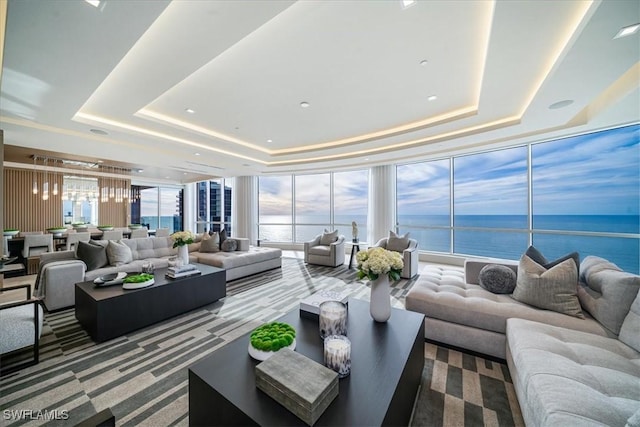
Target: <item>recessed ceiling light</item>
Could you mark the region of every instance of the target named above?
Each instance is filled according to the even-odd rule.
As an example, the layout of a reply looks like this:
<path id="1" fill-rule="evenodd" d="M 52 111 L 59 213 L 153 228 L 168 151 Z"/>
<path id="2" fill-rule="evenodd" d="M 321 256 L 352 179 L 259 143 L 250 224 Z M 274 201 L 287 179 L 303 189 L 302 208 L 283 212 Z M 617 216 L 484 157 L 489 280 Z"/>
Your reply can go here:
<path id="1" fill-rule="evenodd" d="M 427 97 L 428 102 L 429 101 L 433 101 L 437 99 L 437 96 L 435 95 L 431 95 Z"/>
<path id="2" fill-rule="evenodd" d="M 91 132 L 98 135 L 108 135 L 108 132 L 105 131 L 100 129 L 90 129 L 90 133 Z"/>
<path id="3" fill-rule="evenodd" d="M 311 105 L 307 102 L 301 102 L 300 105 L 301 108 L 307 108 Z"/>
<path id="4" fill-rule="evenodd" d="M 405 9 L 415 4 L 417 2 L 414 0 L 401 0 L 402 5 L 403 9 Z"/>
<path id="5" fill-rule="evenodd" d="M 185 110 L 187 113 L 194 114 L 195 112 L 196 111 L 190 108 L 186 108 Z"/>
<path id="6" fill-rule="evenodd" d="M 274 141 L 272 139 L 268 139 L 267 141 L 268 143 L 272 143 Z"/>
<path id="7" fill-rule="evenodd" d="M 100 4 L 100 0 L 85 0 L 85 2 L 97 8 Z"/>
<path id="8" fill-rule="evenodd" d="M 170 177 L 169 176 L 165 176 L 165 179 L 170 179 Z"/>
<path id="9" fill-rule="evenodd" d="M 196 156 L 200 156 L 200 153 L 197 152 L 193 154 Z"/>
<path id="10" fill-rule="evenodd" d="M 552 104 L 547 108 L 552 109 L 560 109 L 570 105 L 575 101 L 571 100 L 563 100 Z"/>
<path id="11" fill-rule="evenodd" d="M 640 28 L 640 23 L 636 24 L 621 28 L 614 38 L 615 39 L 624 37 L 629 36 L 636 33 Z"/>
<path id="12" fill-rule="evenodd" d="M 426 66 L 428 64 L 428 60 L 424 59 L 420 61 L 420 65 L 422 66 Z"/>
<path id="13" fill-rule="evenodd" d="M 141 173 L 145 170 L 141 169 L 137 169 L 138 174 L 139 173 Z"/>
<path id="14" fill-rule="evenodd" d="M 183 175 L 187 175 L 187 172 L 183 172 Z"/>

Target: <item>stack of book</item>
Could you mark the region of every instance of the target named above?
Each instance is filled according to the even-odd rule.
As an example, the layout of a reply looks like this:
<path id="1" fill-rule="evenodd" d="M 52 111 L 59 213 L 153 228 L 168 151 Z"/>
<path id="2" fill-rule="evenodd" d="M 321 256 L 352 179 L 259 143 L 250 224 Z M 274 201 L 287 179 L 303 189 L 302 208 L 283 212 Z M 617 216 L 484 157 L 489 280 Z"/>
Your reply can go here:
<path id="1" fill-rule="evenodd" d="M 197 266 L 190 264 L 185 265 L 169 267 L 166 276 L 170 278 L 177 278 L 189 276 L 202 273 L 195 267 Z"/>

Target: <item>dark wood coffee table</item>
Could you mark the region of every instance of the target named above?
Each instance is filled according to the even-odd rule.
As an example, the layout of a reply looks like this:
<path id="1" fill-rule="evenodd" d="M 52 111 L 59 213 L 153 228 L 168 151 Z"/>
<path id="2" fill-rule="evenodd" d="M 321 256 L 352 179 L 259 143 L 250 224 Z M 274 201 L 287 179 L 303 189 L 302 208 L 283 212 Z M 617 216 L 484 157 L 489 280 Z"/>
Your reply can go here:
<path id="1" fill-rule="evenodd" d="M 97 287 L 92 281 L 77 283 L 75 287 L 75 315 L 79 322 L 89 333 L 94 340 L 99 342 L 111 339 L 214 302 L 226 296 L 226 270 L 201 264 L 195 264 L 202 274 L 175 279 L 165 277 L 168 268 L 155 269 L 155 283 L 149 287 L 127 291 L 120 285 Z"/>
<path id="2" fill-rule="evenodd" d="M 351 375 L 339 381 L 339 394 L 313 426 L 328 425 L 408 425 L 421 378 L 424 362 L 424 315 L 415 312 L 393 309 L 391 317 L 387 323 L 375 323 L 369 313 L 369 303 L 350 298 L 348 313 L 348 336 L 352 343 L 352 358 Z M 256 387 L 254 369 L 258 362 L 248 355 L 249 334 L 245 334 L 189 368 L 189 424 L 193 426 L 208 425 L 250 425 L 275 426 L 306 425 L 301 420 Z M 323 348 L 318 329 L 318 321 L 300 316 L 298 307 L 279 319 L 293 326 L 297 332 L 297 347 L 295 351 L 323 364 Z"/>

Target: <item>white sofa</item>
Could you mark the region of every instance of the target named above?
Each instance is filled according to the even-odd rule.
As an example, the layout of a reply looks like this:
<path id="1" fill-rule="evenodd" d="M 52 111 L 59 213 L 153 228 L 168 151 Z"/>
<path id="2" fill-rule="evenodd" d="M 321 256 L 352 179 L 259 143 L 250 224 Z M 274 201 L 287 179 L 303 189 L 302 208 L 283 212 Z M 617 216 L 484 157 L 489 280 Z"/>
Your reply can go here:
<path id="1" fill-rule="evenodd" d="M 500 261 L 468 261 L 464 269 L 433 266 L 425 269 L 406 298 L 406 308 L 425 314 L 425 337 L 443 343 L 506 359 L 526 424 L 534 426 L 577 425 L 589 426 L 618 425 L 640 426 L 640 276 L 624 272 L 603 258 L 586 257 L 580 265 L 580 282 L 576 291 L 585 319 L 536 308 L 516 301 L 508 294 L 494 294 L 478 285 L 478 273 L 483 265 L 496 263 Z M 503 262 L 517 271 L 517 262 Z"/>
<path id="2" fill-rule="evenodd" d="M 64 251 L 42 254 L 34 295 L 42 300 L 49 311 L 75 305 L 75 283 L 92 280 L 107 274 L 119 272 L 133 273 L 142 271 L 142 266 L 150 262 L 157 268 L 167 267 L 170 257 L 177 255 L 177 249 L 172 247 L 173 243 L 170 237 L 149 237 L 145 238 L 125 239 L 120 240 L 131 249 L 133 261 L 120 265 L 109 265 L 88 271 L 85 263 L 76 257 L 75 251 Z M 189 246 L 190 251 L 189 255 L 190 261 L 225 269 L 227 282 L 236 279 L 268 270 L 281 267 L 281 250 L 276 248 L 253 247 L 249 245 L 248 239 L 232 238 L 238 242 L 238 250 L 231 252 L 199 252 L 200 245 L 199 240 L 201 236 L 197 236 L 197 242 Z"/>

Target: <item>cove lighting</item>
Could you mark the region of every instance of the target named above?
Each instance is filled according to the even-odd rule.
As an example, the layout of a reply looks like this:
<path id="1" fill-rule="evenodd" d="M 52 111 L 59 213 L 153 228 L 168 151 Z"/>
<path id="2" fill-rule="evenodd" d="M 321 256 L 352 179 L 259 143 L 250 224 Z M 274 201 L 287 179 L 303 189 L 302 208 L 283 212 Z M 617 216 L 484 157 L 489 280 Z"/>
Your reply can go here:
<path id="1" fill-rule="evenodd" d="M 640 23 L 639 23 L 632 25 L 621 28 L 614 38 L 615 39 L 624 37 L 632 35 L 636 33 L 640 28 Z"/>

